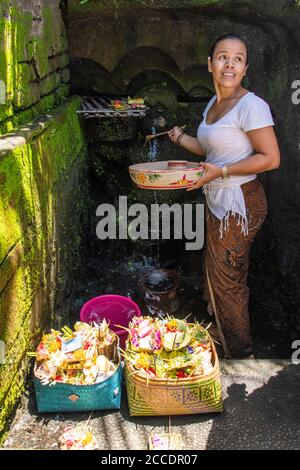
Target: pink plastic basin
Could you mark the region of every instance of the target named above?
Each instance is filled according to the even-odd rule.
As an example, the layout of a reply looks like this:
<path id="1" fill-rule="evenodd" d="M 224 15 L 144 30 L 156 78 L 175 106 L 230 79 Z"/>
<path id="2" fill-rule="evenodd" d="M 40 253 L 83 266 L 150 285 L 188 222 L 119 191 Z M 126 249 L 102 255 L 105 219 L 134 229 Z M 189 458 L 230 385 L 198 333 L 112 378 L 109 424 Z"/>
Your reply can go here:
<path id="1" fill-rule="evenodd" d="M 116 325 L 127 327 L 131 319 L 135 316 L 141 316 L 141 312 L 137 304 L 129 298 L 118 295 L 104 295 L 95 297 L 86 302 L 82 307 L 80 311 L 80 321 L 88 323 L 93 322 L 100 323 L 105 318 L 109 323 L 112 330 L 119 336 L 121 349 L 124 349 L 126 340 L 128 335 L 127 331 L 119 328 Z"/>

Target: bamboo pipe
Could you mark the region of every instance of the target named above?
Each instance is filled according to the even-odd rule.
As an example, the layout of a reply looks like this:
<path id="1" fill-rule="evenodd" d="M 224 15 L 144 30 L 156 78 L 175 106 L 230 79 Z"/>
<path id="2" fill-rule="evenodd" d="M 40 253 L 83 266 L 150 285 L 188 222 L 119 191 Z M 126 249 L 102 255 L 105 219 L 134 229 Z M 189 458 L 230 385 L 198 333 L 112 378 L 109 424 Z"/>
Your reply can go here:
<path id="1" fill-rule="evenodd" d="M 167 134 L 171 131 L 166 131 L 161 133 L 155 134 L 151 134 L 146 136 L 146 141 L 148 141 L 157 137 L 159 137 Z M 184 125 L 179 128 L 183 130 L 188 126 Z"/>

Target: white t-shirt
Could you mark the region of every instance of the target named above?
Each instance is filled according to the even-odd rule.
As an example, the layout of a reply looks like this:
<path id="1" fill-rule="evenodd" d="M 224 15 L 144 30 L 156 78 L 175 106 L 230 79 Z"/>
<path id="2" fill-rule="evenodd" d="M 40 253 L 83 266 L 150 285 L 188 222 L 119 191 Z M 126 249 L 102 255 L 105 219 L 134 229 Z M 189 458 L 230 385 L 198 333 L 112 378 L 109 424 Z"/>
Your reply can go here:
<path id="1" fill-rule="evenodd" d="M 197 133 L 197 137 L 201 146 L 206 151 L 206 162 L 212 163 L 219 167 L 232 164 L 249 158 L 256 152 L 245 132 L 252 130 L 275 125 L 268 105 L 265 101 L 254 94 L 254 92 L 249 92 L 242 97 L 230 111 L 213 124 L 207 124 L 205 119 L 210 108 L 216 100 L 216 95 L 211 98 L 203 113 L 203 120 L 199 126 Z M 246 234 L 248 230 L 245 204 L 243 194 L 240 186 L 256 178 L 256 174 L 244 176 L 231 176 L 227 181 L 219 177 L 203 187 L 208 205 L 213 214 L 221 220 L 220 232 L 222 237 L 222 231 L 227 228 L 229 215 L 236 214 L 240 216 L 242 231 Z"/>

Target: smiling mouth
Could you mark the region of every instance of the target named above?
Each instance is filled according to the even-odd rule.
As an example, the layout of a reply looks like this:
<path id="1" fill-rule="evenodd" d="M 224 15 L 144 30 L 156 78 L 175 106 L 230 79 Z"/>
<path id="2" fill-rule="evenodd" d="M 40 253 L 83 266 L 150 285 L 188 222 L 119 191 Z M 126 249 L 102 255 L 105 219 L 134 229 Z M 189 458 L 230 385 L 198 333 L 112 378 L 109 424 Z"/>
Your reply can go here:
<path id="1" fill-rule="evenodd" d="M 235 74 L 234 73 L 224 72 L 226 73 L 222 73 L 222 76 L 230 78 L 234 78 L 235 76 Z"/>

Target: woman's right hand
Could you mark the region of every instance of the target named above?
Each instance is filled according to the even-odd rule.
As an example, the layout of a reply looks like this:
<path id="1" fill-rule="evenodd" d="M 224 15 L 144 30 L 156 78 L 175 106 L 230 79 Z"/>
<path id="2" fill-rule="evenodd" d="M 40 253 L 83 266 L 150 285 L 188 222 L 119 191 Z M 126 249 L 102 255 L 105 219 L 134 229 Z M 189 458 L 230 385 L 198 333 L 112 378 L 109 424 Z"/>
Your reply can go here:
<path id="1" fill-rule="evenodd" d="M 176 126 L 175 125 L 168 133 L 169 137 L 173 143 L 176 143 L 179 136 L 184 132 L 180 127 Z"/>

